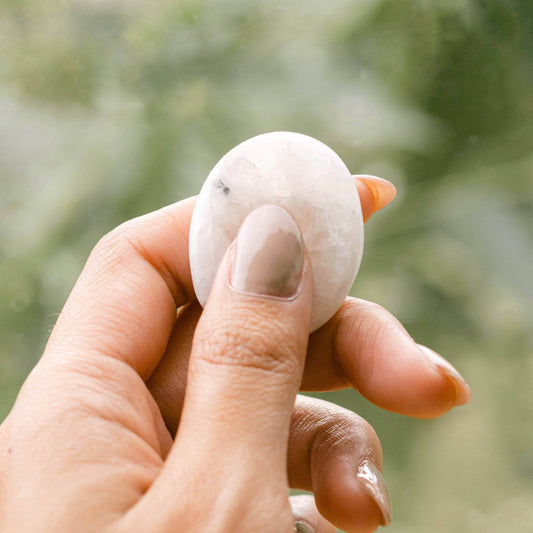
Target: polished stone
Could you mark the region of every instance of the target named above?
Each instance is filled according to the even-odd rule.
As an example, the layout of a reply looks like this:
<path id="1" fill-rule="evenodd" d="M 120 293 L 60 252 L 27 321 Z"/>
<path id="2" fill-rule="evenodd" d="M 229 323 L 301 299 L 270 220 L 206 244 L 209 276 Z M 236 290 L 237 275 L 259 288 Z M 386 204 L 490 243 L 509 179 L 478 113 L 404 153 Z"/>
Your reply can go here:
<path id="1" fill-rule="evenodd" d="M 220 160 L 208 176 L 198 197 L 191 222 L 190 237 L 190 260 L 193 283 L 198 300 L 204 307 L 219 265 L 227 248 L 236 237 L 240 226 L 247 214 L 262 205 L 275 204 L 283 207 L 291 214 L 301 230 L 305 247 L 312 264 L 314 285 L 311 332 L 321 326 L 337 311 L 352 286 L 362 258 L 364 232 L 360 203 L 354 180 L 346 166 L 336 153 L 320 141 L 304 135 L 286 132 L 273 132 L 252 138 L 235 147 Z"/>

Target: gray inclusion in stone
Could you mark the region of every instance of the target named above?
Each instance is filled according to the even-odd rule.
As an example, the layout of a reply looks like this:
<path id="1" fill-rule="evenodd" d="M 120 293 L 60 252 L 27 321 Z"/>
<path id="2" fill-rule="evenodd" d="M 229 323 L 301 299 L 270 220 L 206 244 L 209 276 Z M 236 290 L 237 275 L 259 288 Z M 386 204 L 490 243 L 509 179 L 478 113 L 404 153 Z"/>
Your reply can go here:
<path id="1" fill-rule="evenodd" d="M 226 185 L 222 179 L 219 179 L 215 181 L 215 186 L 218 190 L 222 191 L 225 196 L 226 196 L 229 194 L 230 190 L 230 188 Z"/>

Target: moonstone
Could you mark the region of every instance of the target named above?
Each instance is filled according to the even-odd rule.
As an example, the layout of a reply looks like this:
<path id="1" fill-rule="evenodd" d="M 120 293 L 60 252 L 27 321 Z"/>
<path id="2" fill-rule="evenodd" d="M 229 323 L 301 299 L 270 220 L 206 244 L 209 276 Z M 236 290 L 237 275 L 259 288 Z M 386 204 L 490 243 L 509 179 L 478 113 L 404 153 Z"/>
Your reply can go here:
<path id="1" fill-rule="evenodd" d="M 265 204 L 277 204 L 289 212 L 300 228 L 313 273 L 313 291 L 311 332 L 323 325 L 339 308 L 350 290 L 361 262 L 364 236 L 361 207 L 355 182 L 346 166 L 336 153 L 320 141 L 305 135 L 287 132 L 274 132 L 253 137 L 230 150 L 216 165 L 207 178 L 197 199 L 190 226 L 190 261 L 193 284 L 200 305 L 205 306 L 220 263 L 228 247 L 236 237 L 240 226 L 247 214 Z"/>

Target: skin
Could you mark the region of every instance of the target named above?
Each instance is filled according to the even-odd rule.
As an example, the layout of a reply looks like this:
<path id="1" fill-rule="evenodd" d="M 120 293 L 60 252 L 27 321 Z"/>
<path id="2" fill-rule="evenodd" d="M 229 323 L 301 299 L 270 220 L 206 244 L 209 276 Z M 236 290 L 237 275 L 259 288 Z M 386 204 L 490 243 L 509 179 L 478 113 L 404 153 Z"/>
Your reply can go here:
<path id="1" fill-rule="evenodd" d="M 356 467 L 365 457 L 382 469 L 381 443 L 370 425 L 354 413 L 329 403 L 297 395 L 298 390 L 327 390 L 352 387 L 377 405 L 405 415 L 432 418 L 469 399 L 469 387 L 447 367 L 445 372 L 416 344 L 393 316 L 376 304 L 350 297 L 328 323 L 308 337 L 312 274 L 306 258 L 296 298 L 281 300 L 236 292 L 229 287 L 230 255 L 225 256 L 204 313 L 194 299 L 188 256 L 188 230 L 195 199 L 188 199 L 121 225 L 103 238 L 93 250 L 54 328 L 42 358 L 24 383 L 13 410 L 0 427 L 0 532 L 108 533 L 135 532 L 291 532 L 296 519 L 316 533 L 333 533 L 337 526 L 351 533 L 374 531 L 384 520 L 382 511 L 355 478 Z M 356 179 L 366 220 L 380 206 L 363 179 Z M 288 486 L 311 490 L 315 497 L 287 498 Z"/>

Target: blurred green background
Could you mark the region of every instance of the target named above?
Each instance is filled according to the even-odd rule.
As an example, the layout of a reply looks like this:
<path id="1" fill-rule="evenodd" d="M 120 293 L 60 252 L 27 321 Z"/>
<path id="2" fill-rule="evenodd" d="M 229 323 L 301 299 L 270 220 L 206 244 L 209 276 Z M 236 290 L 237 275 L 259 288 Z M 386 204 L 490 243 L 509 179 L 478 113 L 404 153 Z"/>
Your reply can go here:
<path id="1" fill-rule="evenodd" d="M 353 172 L 375 174 L 392 180 L 399 189 L 398 199 L 367 226 L 364 263 L 351 293 L 387 306 L 417 339 L 444 354 L 467 378 L 474 392 L 472 403 L 434 421 L 417 421 L 379 410 L 350 390 L 326 395 L 367 417 L 383 440 L 385 471 L 394 505 L 393 533 L 533 532 L 533 3 L 528 0 L 292 0 L 282 1 L 220 0 L 183 0 L 148 2 L 132 0 L 0 0 L 0 421 L 9 412 L 23 379 L 38 359 L 57 316 L 91 248 L 104 233 L 125 220 L 196 193 L 212 166 L 227 150 L 248 137 L 272 130 L 291 130 L 317 137 L 338 152 Z"/>

